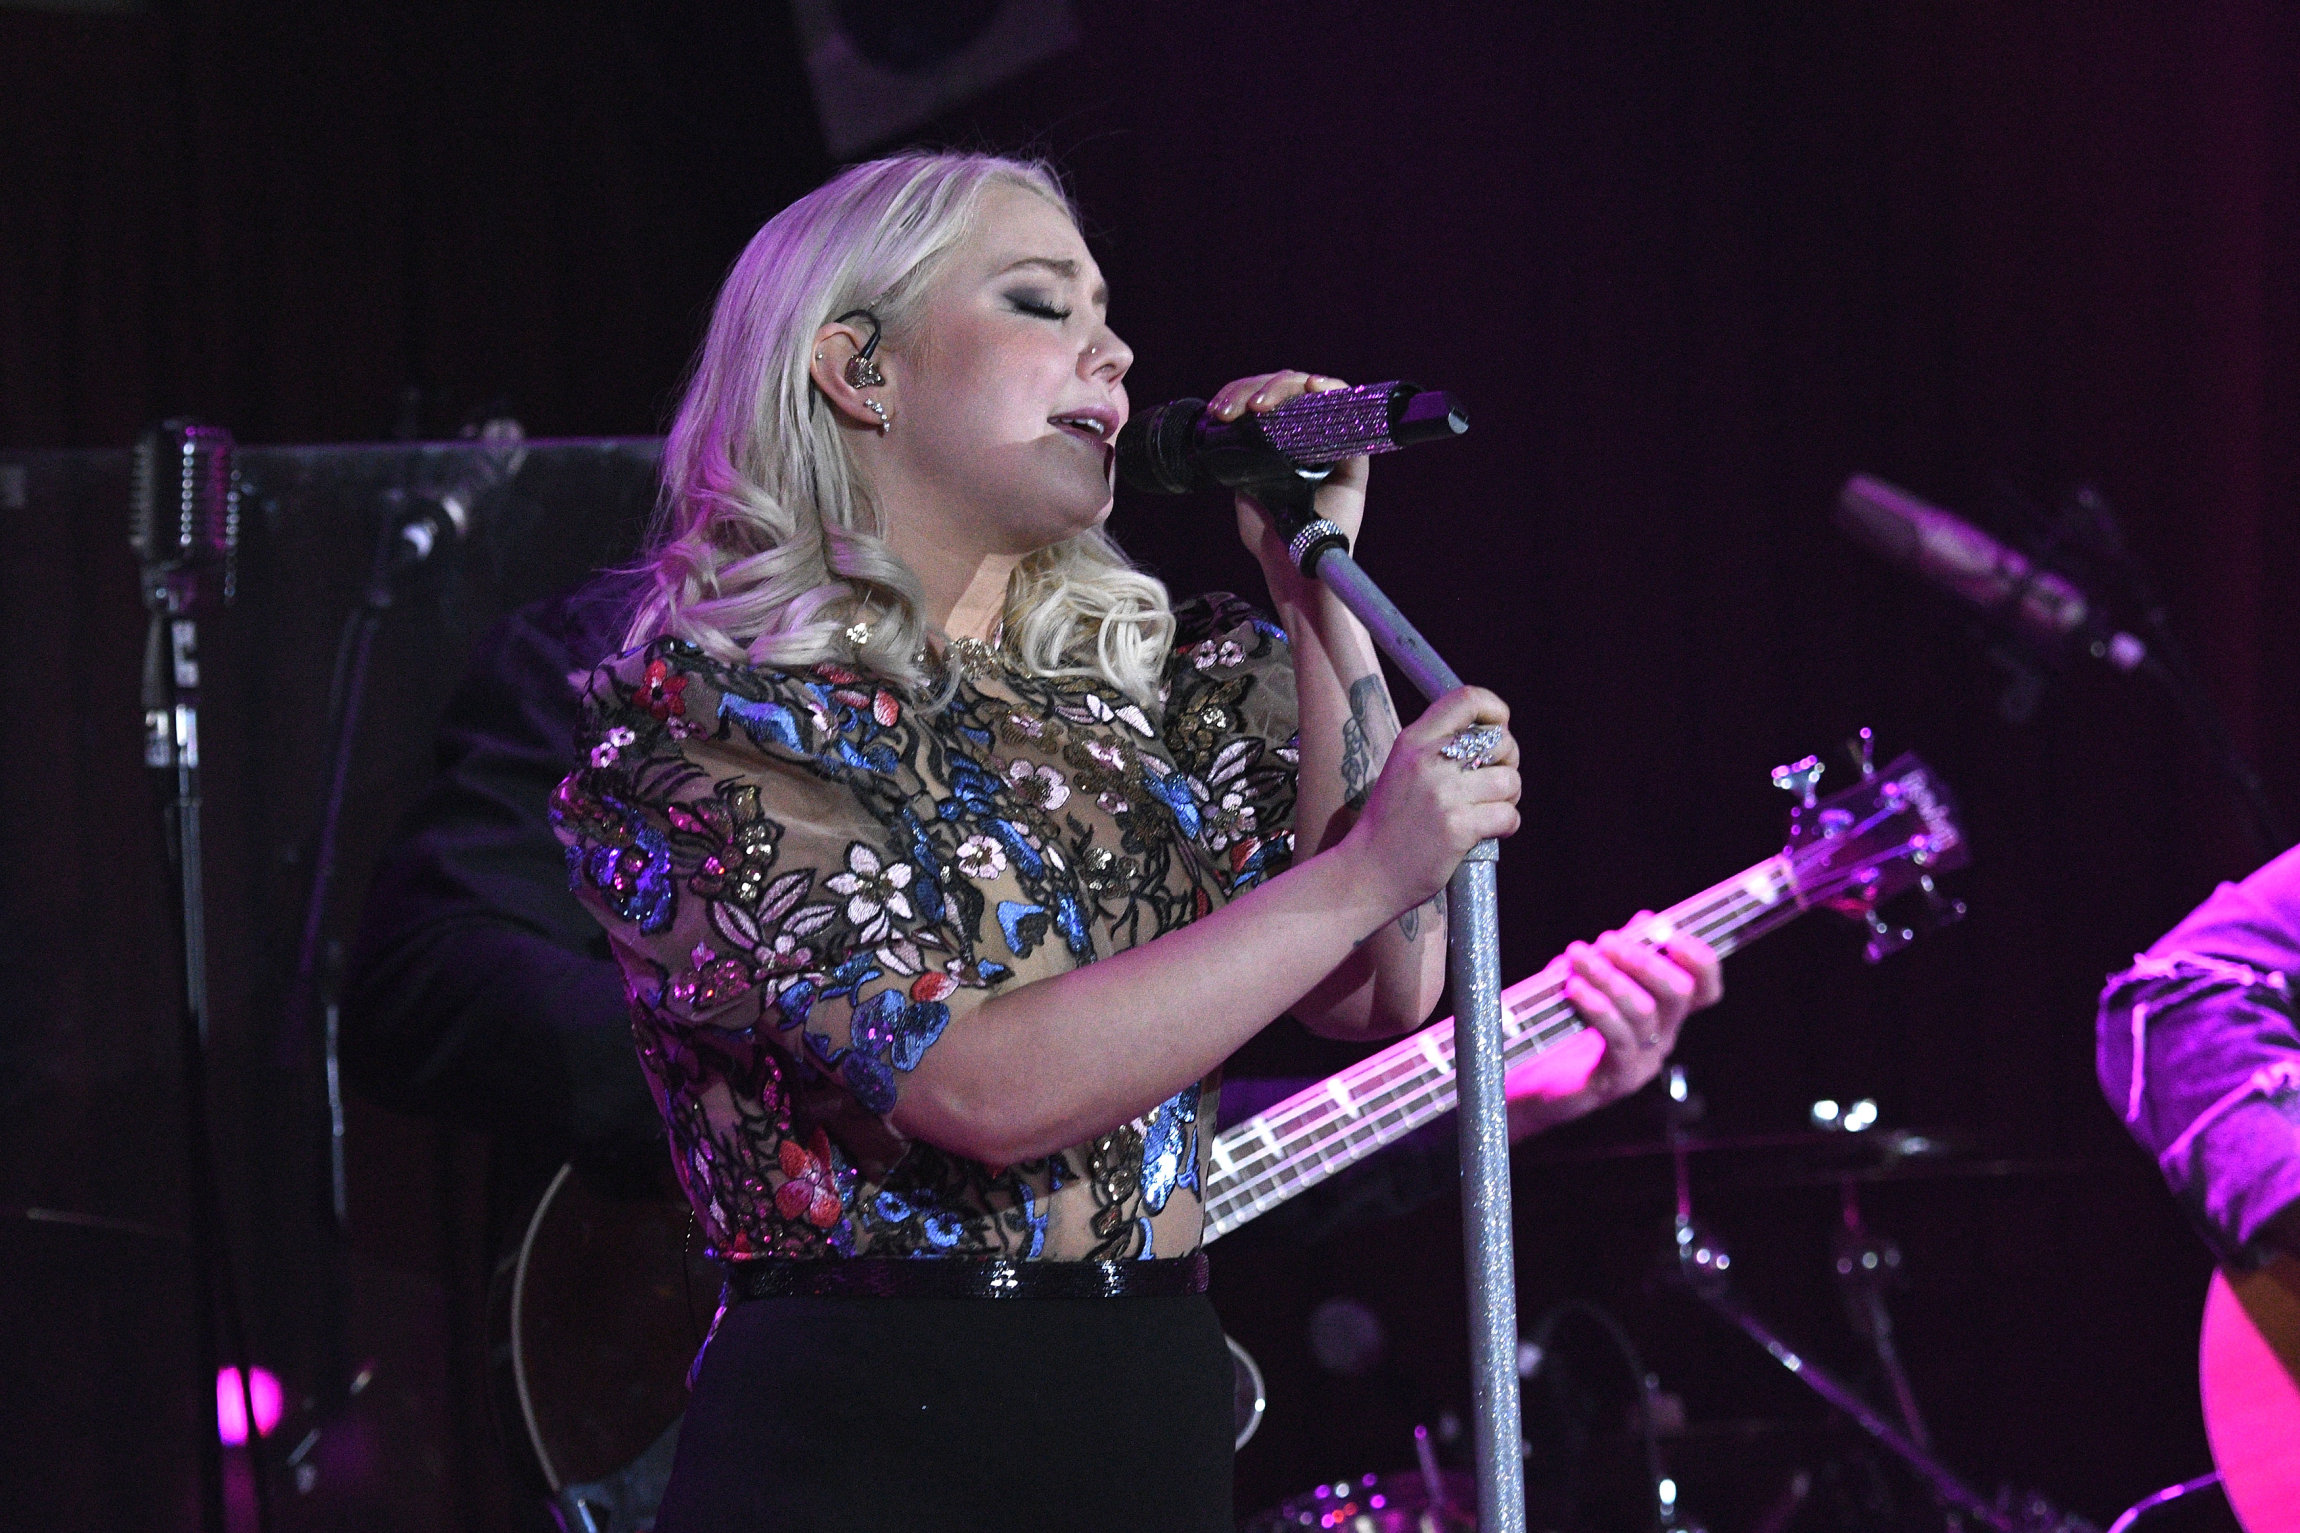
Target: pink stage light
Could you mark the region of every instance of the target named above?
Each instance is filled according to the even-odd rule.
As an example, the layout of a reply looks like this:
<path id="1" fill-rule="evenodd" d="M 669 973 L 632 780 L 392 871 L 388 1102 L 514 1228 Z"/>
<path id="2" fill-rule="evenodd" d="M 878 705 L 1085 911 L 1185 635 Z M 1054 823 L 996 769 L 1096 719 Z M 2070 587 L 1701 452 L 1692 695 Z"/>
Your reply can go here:
<path id="1" fill-rule="evenodd" d="M 216 1383 L 217 1426 L 220 1439 L 226 1446 L 238 1446 L 247 1443 L 246 1399 L 243 1394 L 239 1369 L 226 1366 L 218 1372 Z M 279 1380 L 268 1369 L 258 1366 L 251 1369 L 246 1396 L 252 1396 L 258 1434 L 267 1437 L 279 1423 L 283 1409 L 283 1394 Z"/>

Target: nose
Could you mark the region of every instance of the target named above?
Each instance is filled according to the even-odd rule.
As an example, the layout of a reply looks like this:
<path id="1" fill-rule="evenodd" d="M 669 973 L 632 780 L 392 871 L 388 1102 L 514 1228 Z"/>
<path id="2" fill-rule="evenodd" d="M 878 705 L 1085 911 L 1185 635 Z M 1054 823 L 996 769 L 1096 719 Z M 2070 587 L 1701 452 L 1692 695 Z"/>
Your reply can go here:
<path id="1" fill-rule="evenodd" d="M 1112 385 L 1120 384 L 1134 361 L 1134 351 L 1104 322 L 1097 327 L 1080 356 L 1079 370 L 1082 377 Z"/>

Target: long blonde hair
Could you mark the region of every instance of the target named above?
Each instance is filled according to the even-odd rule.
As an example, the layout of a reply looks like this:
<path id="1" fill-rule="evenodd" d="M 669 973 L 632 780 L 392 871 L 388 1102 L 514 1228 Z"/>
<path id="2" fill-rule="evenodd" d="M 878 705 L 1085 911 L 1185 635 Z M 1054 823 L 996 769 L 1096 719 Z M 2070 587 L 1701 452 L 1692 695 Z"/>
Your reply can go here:
<path id="1" fill-rule="evenodd" d="M 925 654 L 929 632 L 919 577 L 888 548 L 833 411 L 821 405 L 807 365 L 819 326 L 850 309 L 870 308 L 890 336 L 901 335 L 942 257 L 965 236 L 987 187 L 1002 182 L 1025 187 L 1077 217 L 1053 170 L 1044 164 L 980 154 L 909 153 L 852 167 L 776 215 L 750 241 L 723 285 L 665 448 L 661 504 L 639 570 L 645 578 L 627 644 L 675 635 L 720 660 L 794 669 L 829 662 L 858 665 L 917 697 L 946 696 L 950 678 Z M 1154 699 L 1175 626 L 1166 591 L 1098 528 L 1029 555 L 1011 575 L 1005 597 L 1004 642 L 1037 674 L 1097 678 L 1145 704 Z"/>

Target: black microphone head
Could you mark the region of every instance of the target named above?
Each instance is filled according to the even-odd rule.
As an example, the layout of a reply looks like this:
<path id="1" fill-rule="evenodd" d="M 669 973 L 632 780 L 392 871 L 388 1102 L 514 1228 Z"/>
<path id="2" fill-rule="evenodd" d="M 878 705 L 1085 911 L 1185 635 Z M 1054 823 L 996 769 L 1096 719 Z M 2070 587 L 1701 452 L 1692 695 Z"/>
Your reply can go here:
<path id="1" fill-rule="evenodd" d="M 1129 488 L 1147 493 L 1186 494 L 1208 483 L 1197 464 L 1192 451 L 1195 428 L 1207 405 L 1203 399 L 1183 398 L 1131 417 L 1118 435 L 1115 454 L 1118 478 Z"/>
<path id="2" fill-rule="evenodd" d="M 1399 448 L 1453 437 L 1465 433 L 1469 425 L 1466 408 L 1456 397 L 1444 390 L 1416 390 L 1393 403 L 1390 437 Z"/>

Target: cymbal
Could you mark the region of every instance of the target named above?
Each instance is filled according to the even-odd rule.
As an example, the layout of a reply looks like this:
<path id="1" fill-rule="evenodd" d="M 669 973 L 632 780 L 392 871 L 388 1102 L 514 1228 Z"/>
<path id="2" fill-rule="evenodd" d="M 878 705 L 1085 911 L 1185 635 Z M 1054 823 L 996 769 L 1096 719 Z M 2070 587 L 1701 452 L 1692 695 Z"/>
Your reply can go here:
<path id="1" fill-rule="evenodd" d="M 1645 1159 L 1666 1159 L 1681 1151 L 1731 1185 L 1769 1187 L 1942 1178 L 1997 1178 L 2066 1175 L 2093 1169 L 2093 1161 L 2078 1157 L 2044 1158 L 2007 1155 L 1995 1137 L 1970 1129 L 1950 1128 L 1929 1130 L 1883 1129 L 1854 1132 L 1809 1129 L 1767 1134 L 1690 1135 L 1675 1143 L 1665 1138 L 1583 1146 L 1524 1155 L 1520 1163 L 1529 1169 L 1579 1166 Z"/>

